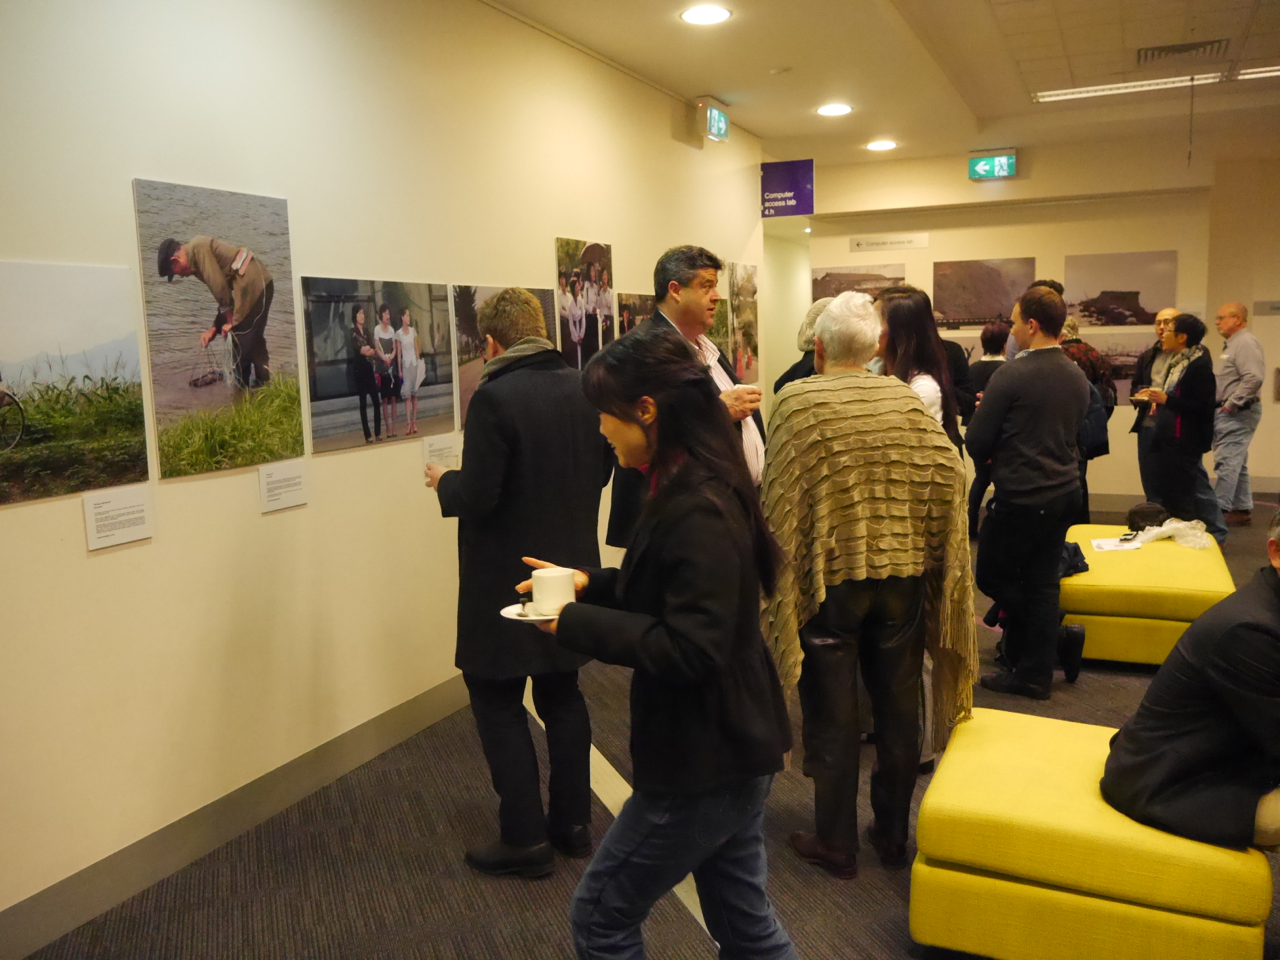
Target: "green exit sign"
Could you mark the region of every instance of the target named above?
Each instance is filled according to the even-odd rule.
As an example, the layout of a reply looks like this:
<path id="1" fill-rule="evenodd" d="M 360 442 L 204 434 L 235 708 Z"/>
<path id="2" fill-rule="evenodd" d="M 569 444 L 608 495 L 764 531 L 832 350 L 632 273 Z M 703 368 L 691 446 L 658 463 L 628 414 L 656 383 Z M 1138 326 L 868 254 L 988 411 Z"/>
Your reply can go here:
<path id="1" fill-rule="evenodd" d="M 1010 152 L 980 157 L 972 157 L 968 159 L 969 179 L 976 181 L 1013 178 L 1017 173 L 1017 163 L 1016 150 Z"/>
<path id="2" fill-rule="evenodd" d="M 712 105 L 708 104 L 706 110 L 706 123 L 705 134 L 707 138 L 717 141 L 727 141 L 729 134 L 729 119 L 727 113 Z"/>

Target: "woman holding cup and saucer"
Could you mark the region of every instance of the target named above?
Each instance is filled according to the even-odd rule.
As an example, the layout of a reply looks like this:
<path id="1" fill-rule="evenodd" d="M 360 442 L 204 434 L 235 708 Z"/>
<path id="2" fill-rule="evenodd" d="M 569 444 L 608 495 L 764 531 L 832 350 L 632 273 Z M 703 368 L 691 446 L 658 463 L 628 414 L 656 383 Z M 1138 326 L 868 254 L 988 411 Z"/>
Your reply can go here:
<path id="1" fill-rule="evenodd" d="M 634 669 L 631 692 L 631 744 L 635 790 L 609 829 L 574 893 L 570 917 L 579 958 L 633 957 L 642 946 L 640 925 L 656 901 L 689 873 L 693 873 L 709 932 L 721 944 L 752 945 L 751 958 L 790 960 L 797 956 L 765 893 L 766 860 L 762 832 L 764 802 L 791 740 L 781 685 L 760 631 L 760 588 L 772 589 L 778 559 L 738 437 L 714 382 L 677 331 L 658 328 L 620 338 L 591 359 L 584 374 L 584 392 L 600 412 L 601 429 L 622 465 L 643 469 L 651 490 L 621 569 L 559 570 L 537 558 L 525 558 L 536 572 L 519 590 L 532 589 L 540 618 L 555 609 L 540 579 L 548 577 L 562 591 L 571 572 L 576 600 L 561 607 L 558 617 L 537 624 L 563 649 Z"/>

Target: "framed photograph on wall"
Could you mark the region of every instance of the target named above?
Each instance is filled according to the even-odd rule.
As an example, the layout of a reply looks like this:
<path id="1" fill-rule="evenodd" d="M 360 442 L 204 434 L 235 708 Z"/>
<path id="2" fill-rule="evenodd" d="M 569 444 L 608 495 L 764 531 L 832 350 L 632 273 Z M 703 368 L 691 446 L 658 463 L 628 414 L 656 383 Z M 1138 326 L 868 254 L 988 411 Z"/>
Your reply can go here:
<path id="1" fill-rule="evenodd" d="M 145 319 L 162 479 L 295 458 L 304 452 L 288 216 L 286 200 L 155 181 L 133 181 L 143 284 Z"/>

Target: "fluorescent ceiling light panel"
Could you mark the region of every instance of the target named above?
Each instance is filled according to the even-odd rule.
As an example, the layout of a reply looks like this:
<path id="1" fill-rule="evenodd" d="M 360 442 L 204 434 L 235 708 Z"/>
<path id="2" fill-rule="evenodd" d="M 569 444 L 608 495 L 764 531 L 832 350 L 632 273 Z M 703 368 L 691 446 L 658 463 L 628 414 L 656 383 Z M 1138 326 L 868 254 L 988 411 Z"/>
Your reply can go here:
<path id="1" fill-rule="evenodd" d="M 1250 79 L 1274 77 L 1280 76 L 1280 65 L 1274 66 L 1244 69 L 1237 72 L 1236 79 Z"/>
<path id="2" fill-rule="evenodd" d="M 849 114 L 852 110 L 851 106 L 841 103 L 829 103 L 818 108 L 817 113 L 824 116 L 841 116 Z"/>
<path id="3" fill-rule="evenodd" d="M 894 149 L 897 145 L 895 141 L 889 140 L 877 140 L 867 144 L 866 149 L 874 151 L 886 151 Z"/>
<path id="4" fill-rule="evenodd" d="M 681 14 L 681 18 L 688 23 L 698 25 L 711 25 L 721 23 L 730 17 L 730 11 L 720 6 L 705 4 L 692 7 Z"/>
<path id="5" fill-rule="evenodd" d="M 1193 82 L 1197 86 L 1221 81 L 1224 77 L 1221 72 L 1207 74 L 1085 87 L 1080 87 L 1049 91 L 1044 91 L 1033 94 L 1033 100 L 1041 103 L 1175 88 L 1191 86 Z"/>

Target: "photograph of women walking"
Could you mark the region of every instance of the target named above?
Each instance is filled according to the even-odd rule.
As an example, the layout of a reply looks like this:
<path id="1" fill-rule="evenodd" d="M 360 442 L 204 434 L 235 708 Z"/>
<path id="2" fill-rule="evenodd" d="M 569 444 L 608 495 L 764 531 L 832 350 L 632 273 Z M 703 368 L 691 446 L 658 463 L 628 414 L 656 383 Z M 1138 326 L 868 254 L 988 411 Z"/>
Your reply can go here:
<path id="1" fill-rule="evenodd" d="M 144 303 L 162 478 L 254 465 L 296 457 L 304 453 L 287 208 L 286 200 L 154 181 L 133 181 L 143 281 Z"/>
<path id="2" fill-rule="evenodd" d="M 314 452 L 326 452 L 419 435 L 446 433 L 454 429 L 452 342 L 447 285 L 332 278 L 302 277 L 307 348 L 312 442 Z"/>

